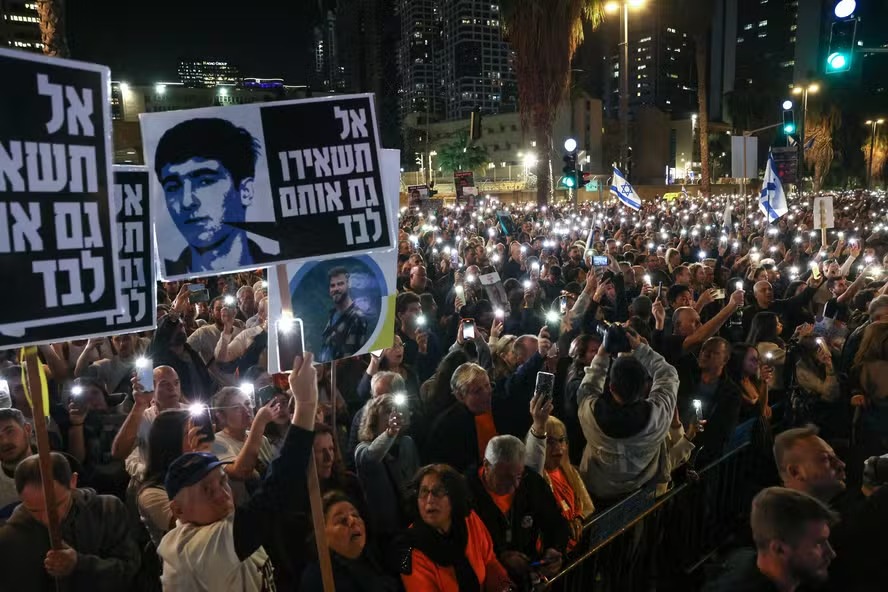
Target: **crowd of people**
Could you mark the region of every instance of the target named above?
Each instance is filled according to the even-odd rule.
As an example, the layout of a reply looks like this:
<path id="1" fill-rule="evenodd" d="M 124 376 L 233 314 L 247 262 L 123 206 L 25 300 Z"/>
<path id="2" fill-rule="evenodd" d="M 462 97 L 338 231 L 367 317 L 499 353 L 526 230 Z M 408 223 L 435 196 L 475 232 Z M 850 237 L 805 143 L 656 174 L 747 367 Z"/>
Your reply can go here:
<path id="1" fill-rule="evenodd" d="M 323 564 L 317 556 L 307 473 L 313 462 L 320 485 L 324 532 L 337 591 L 527 591 L 553 577 L 584 549 L 585 531 L 598 512 L 645 486 L 661 495 L 726 454 L 738 425 L 751 422 L 772 479 L 752 501 L 749 547 L 729 556 L 707 585 L 712 590 L 798 590 L 818 582 L 836 590 L 881 590 L 887 564 L 878 537 L 887 525 L 888 437 L 888 206 L 884 194 L 849 192 L 835 196 L 835 229 L 814 228 L 810 196 L 792 199 L 790 212 L 773 224 L 729 197 L 646 202 L 638 213 L 615 202 L 508 207 L 488 197 L 470 208 L 402 209 L 399 224 L 396 323 L 391 348 L 320 365 L 307 352 L 287 375 L 267 373 L 268 293 L 263 271 L 159 284 L 156 331 L 39 346 L 49 383 L 51 470 L 63 548 L 51 549 L 34 424 L 17 352 L 2 352 L 0 394 L 8 392 L 9 407 L 0 410 L 0 589 L 48 591 L 62 578 L 70 590 L 323 590 Z M 203 284 L 209 297 L 195 301 L 194 284 Z"/>

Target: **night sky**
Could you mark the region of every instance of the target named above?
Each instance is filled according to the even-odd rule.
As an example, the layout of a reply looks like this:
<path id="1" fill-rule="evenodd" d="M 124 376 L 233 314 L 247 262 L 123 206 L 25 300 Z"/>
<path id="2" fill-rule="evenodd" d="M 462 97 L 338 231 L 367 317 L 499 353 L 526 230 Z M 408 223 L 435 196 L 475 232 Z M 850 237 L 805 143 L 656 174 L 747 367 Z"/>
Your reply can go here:
<path id="1" fill-rule="evenodd" d="M 179 58 L 213 58 L 234 63 L 240 67 L 241 76 L 280 77 L 290 84 L 305 83 L 311 57 L 310 51 L 313 16 L 317 5 L 313 0 L 228 1 L 200 2 L 193 0 L 151 0 L 135 3 L 106 0 L 68 0 L 67 5 L 68 39 L 72 59 L 109 65 L 113 79 L 136 83 L 178 80 L 176 68 Z"/>

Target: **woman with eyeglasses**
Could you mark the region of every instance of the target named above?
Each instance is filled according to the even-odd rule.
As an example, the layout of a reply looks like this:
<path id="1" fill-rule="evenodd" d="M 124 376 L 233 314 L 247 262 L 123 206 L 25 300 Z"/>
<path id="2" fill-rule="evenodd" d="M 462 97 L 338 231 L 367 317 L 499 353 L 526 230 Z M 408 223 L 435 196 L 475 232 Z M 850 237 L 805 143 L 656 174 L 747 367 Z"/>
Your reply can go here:
<path id="1" fill-rule="evenodd" d="M 547 482 L 553 493 L 558 506 L 571 528 L 571 536 L 566 550 L 570 552 L 580 540 L 585 522 L 594 511 L 594 505 L 578 472 L 570 462 L 566 425 L 558 419 L 551 416 L 552 402 L 536 396 L 531 401 L 530 408 L 533 419 L 533 424 L 526 438 L 526 464 L 537 471 Z"/>
<path id="2" fill-rule="evenodd" d="M 438 464 L 422 467 L 416 475 L 413 499 L 419 518 L 406 532 L 400 544 L 405 551 L 401 565 L 401 578 L 407 592 L 473 592 L 477 591 L 504 592 L 512 588 L 512 583 L 496 556 L 491 538 L 483 522 L 470 508 L 468 488 L 462 475 L 448 465 Z"/>

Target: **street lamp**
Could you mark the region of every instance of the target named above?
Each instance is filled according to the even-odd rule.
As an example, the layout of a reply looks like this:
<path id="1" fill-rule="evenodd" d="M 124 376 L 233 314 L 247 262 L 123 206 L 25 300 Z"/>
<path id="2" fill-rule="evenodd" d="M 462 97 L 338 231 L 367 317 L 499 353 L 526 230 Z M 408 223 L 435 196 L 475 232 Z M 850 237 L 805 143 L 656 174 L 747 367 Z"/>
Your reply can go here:
<path id="1" fill-rule="evenodd" d="M 801 125 L 799 127 L 799 132 L 801 151 L 798 162 L 798 167 L 799 187 L 801 187 L 801 174 L 804 160 L 805 142 L 805 138 L 807 127 L 807 111 L 808 95 L 818 93 L 820 89 L 819 84 L 815 82 L 811 82 L 803 86 L 792 86 L 792 93 L 796 95 L 802 95 L 802 105 L 803 109 Z"/>
<path id="2" fill-rule="evenodd" d="M 434 186 L 434 170 L 432 166 L 432 157 L 438 154 L 436 151 L 433 150 L 428 153 L 428 160 L 429 178 L 430 182 L 429 186 Z"/>
<path id="3" fill-rule="evenodd" d="M 869 157 L 867 188 L 871 189 L 873 173 L 874 147 L 875 138 L 877 131 L 877 126 L 883 124 L 885 120 L 881 118 L 873 120 L 867 120 L 865 124 L 871 126 L 871 133 Z"/>
<path id="4" fill-rule="evenodd" d="M 629 63 L 628 17 L 630 8 L 641 8 L 646 0 L 609 0 L 604 7 L 606 12 L 613 14 L 620 12 L 621 30 L 620 77 L 619 109 L 621 133 L 620 159 L 624 174 L 629 175 L 627 168 L 629 137 L 628 127 Z"/>

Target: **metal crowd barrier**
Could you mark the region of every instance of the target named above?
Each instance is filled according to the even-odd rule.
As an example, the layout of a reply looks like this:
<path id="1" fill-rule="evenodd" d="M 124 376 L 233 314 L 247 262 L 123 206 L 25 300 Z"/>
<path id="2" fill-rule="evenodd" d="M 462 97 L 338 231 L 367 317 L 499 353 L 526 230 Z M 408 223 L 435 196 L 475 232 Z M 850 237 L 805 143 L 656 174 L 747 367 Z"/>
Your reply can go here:
<path id="1" fill-rule="evenodd" d="M 564 569 L 539 589 L 566 592 L 624 592 L 658 590 L 693 590 L 702 578 L 700 567 L 725 543 L 747 531 L 749 509 L 752 497 L 767 483 L 767 466 L 761 455 L 750 443 L 752 424 L 739 426 L 728 451 L 718 460 L 698 471 L 699 481 L 686 480 L 658 498 L 653 484 L 635 492 L 595 516 L 585 527 L 583 538 Z"/>

